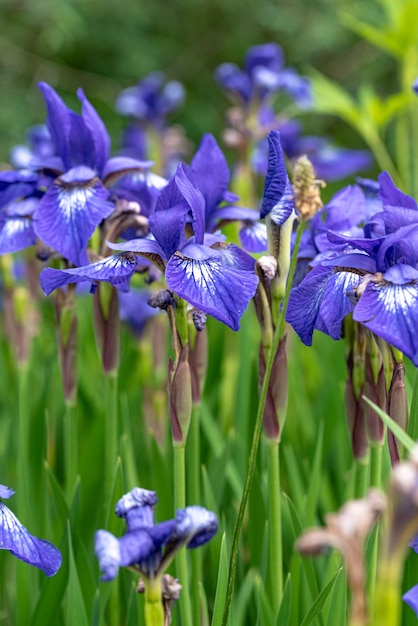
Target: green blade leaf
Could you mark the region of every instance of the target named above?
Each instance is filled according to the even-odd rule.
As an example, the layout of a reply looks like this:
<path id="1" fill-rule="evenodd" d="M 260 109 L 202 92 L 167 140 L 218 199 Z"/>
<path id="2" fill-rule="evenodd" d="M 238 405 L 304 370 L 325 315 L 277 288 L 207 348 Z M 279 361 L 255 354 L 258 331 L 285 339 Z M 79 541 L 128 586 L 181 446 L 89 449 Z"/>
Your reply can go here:
<path id="1" fill-rule="evenodd" d="M 305 616 L 300 626 L 307 626 L 312 623 L 322 610 L 329 595 L 342 572 L 343 568 L 340 568 L 326 586 L 321 592 L 316 599 L 313 604 L 311 608 Z"/>
<path id="2" fill-rule="evenodd" d="M 382 420 L 385 424 L 392 432 L 402 445 L 410 452 L 415 447 L 416 443 L 396 422 L 379 407 L 366 397 L 362 395 L 362 398 L 377 414 Z"/>
<path id="3" fill-rule="evenodd" d="M 226 542 L 226 537 L 224 532 L 222 539 L 220 552 L 217 584 L 215 598 L 213 614 L 211 626 L 217 626 L 222 624 L 223 613 L 226 596 L 229 570 L 227 549 Z"/>

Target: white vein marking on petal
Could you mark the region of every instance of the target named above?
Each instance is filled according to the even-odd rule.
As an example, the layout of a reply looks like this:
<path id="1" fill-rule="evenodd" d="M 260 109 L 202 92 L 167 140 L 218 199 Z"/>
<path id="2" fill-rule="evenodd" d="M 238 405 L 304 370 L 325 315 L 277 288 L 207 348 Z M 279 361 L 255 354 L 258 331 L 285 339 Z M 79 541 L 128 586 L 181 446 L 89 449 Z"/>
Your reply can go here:
<path id="1" fill-rule="evenodd" d="M 417 298 L 417 286 L 414 282 L 406 285 L 392 285 L 388 288 L 385 284 L 377 288 L 377 299 L 389 312 L 394 313 L 400 309 L 406 314 L 416 302 Z"/>

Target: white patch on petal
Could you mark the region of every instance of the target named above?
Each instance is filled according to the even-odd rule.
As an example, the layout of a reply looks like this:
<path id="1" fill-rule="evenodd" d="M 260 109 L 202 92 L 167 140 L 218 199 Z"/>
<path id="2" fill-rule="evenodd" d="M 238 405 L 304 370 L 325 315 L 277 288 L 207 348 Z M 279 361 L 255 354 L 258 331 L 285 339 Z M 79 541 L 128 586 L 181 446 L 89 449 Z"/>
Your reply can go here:
<path id="1" fill-rule="evenodd" d="M 71 221 L 74 214 L 85 210 L 88 202 L 94 193 L 94 188 L 76 187 L 72 187 L 69 191 L 67 190 L 60 191 L 58 195 L 58 202 L 64 218 L 67 222 Z"/>

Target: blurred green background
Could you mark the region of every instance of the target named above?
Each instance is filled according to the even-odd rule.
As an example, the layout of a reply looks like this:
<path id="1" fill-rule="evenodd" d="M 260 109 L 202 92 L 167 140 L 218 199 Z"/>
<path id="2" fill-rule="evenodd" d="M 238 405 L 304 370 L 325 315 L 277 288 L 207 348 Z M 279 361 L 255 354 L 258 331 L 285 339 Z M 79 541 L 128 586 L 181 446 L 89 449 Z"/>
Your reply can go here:
<path id="1" fill-rule="evenodd" d="M 156 0 L 0 0 L 0 161 L 6 161 L 11 146 L 22 142 L 25 129 L 45 119 L 43 100 L 35 85 L 42 79 L 57 88 L 69 106 L 76 106 L 75 91 L 80 85 L 106 121 L 116 148 L 120 130 L 124 123 L 114 111 L 113 106 L 119 90 L 134 83 L 150 71 L 163 70 L 169 78 L 180 80 L 186 86 L 187 100 L 173 119 L 183 125 L 196 146 L 203 132 L 220 133 L 226 101 L 213 79 L 213 71 L 220 62 L 229 61 L 241 64 L 246 50 L 251 45 L 274 41 L 283 46 L 287 64 L 306 74 L 312 66 L 354 93 L 362 82 L 372 82 L 380 95 L 396 91 L 395 63 L 341 24 L 341 13 L 347 12 L 376 23 L 382 15 L 379 2 L 340 0 L 297 0 L 287 3 L 270 0 L 177 0 L 173 3 Z M 331 117 L 317 117 L 307 114 L 305 121 L 306 131 L 332 136 L 337 143 L 349 147 L 364 148 L 362 140 L 345 125 Z"/>

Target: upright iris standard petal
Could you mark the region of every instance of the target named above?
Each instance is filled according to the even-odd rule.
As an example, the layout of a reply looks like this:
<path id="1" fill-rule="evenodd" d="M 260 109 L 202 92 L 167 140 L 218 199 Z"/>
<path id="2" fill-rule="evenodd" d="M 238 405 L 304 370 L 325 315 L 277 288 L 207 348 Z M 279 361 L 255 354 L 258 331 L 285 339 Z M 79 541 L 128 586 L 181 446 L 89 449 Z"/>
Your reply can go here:
<path id="1" fill-rule="evenodd" d="M 183 242 L 184 230 L 189 209 L 188 205 L 183 203 L 166 210 L 156 212 L 149 217 L 149 224 L 151 231 L 159 245 L 164 252 L 165 256 L 168 258 L 178 250 Z"/>
<path id="2" fill-rule="evenodd" d="M 280 141 L 280 134 L 276 131 L 271 131 L 268 136 L 269 147 L 268 168 L 267 174 L 265 182 L 264 193 L 260 214 L 262 219 L 268 215 L 277 226 L 281 226 L 290 216 L 294 209 L 294 201 L 292 189 L 286 168 L 284 156 Z"/>
<path id="3" fill-rule="evenodd" d="M 48 268 L 43 269 L 40 275 L 40 285 L 45 294 L 48 295 L 56 289 L 65 285 L 74 283 L 107 281 L 116 286 L 127 286 L 132 275 L 137 267 L 138 261 L 136 255 L 129 253 L 122 253 L 105 258 L 95 263 L 80 267 L 63 270 Z"/>
<path id="4" fill-rule="evenodd" d="M 224 263 L 220 255 L 211 249 L 200 245 L 200 258 L 189 258 L 177 251 L 170 259 L 166 268 L 166 281 L 168 288 L 202 311 L 211 315 L 234 330 L 238 330 L 240 326 L 240 319 L 254 294 L 259 280 L 253 273 L 235 268 Z"/>
<path id="5" fill-rule="evenodd" d="M 199 244 L 203 243 L 205 228 L 205 198 L 199 189 L 197 189 L 187 177 L 182 165 L 179 166 L 175 175 L 176 184 L 188 206 L 192 215 L 193 229 L 196 241 Z M 161 218 L 161 213 L 159 215 Z"/>
<path id="6" fill-rule="evenodd" d="M 82 104 L 82 118 L 84 123 L 90 134 L 94 152 L 94 166 L 98 173 L 101 174 L 106 163 L 109 158 L 110 150 L 110 138 L 106 128 L 102 120 L 95 109 L 86 97 L 82 89 L 77 89 L 77 95 Z"/>
<path id="7" fill-rule="evenodd" d="M 204 196 L 206 204 L 206 221 L 208 221 L 213 211 L 223 199 L 227 190 L 230 178 L 229 169 L 225 158 L 214 137 L 209 134 L 205 134 L 195 155 L 191 163 L 191 168 L 193 172 L 193 180 L 198 188 Z"/>
<path id="8" fill-rule="evenodd" d="M 61 554 L 55 546 L 47 541 L 33 536 L 29 532 L 20 522 L 8 507 L 0 501 L 0 549 L 9 550 L 14 556 L 27 563 L 42 570 L 48 577 L 56 574 L 61 565 L 62 559 Z M 0 497 L 7 498 L 13 493 L 5 487 L 0 484 Z"/>
<path id="9" fill-rule="evenodd" d="M 416 320 L 418 315 L 418 285 L 416 280 L 402 284 L 396 284 L 388 282 L 382 277 L 368 283 L 353 313 L 353 319 L 361 323 L 373 332 L 403 352 L 418 366 L 418 337 Z"/>
<path id="10" fill-rule="evenodd" d="M 70 155 L 70 143 L 71 123 L 69 110 L 62 100 L 55 91 L 55 90 L 46 83 L 42 82 L 38 85 L 44 97 L 47 110 L 47 118 L 46 123 L 57 155 L 62 159 L 65 169 L 69 169 L 72 165 Z"/>
<path id="11" fill-rule="evenodd" d="M 385 171 L 378 176 L 379 188 L 378 196 L 384 206 L 399 206 L 417 210 L 417 203 L 415 199 L 401 191 L 394 183 L 389 173 Z"/>
<path id="12" fill-rule="evenodd" d="M 98 179 L 92 170 L 86 167 L 79 166 L 70 170 L 64 175 L 55 180 L 41 200 L 35 212 L 34 219 L 34 228 L 37 235 L 42 241 L 61 254 L 75 265 L 82 265 L 88 263 L 86 248 L 89 240 L 98 224 L 112 213 L 114 206 L 108 199 L 110 194 Z"/>

